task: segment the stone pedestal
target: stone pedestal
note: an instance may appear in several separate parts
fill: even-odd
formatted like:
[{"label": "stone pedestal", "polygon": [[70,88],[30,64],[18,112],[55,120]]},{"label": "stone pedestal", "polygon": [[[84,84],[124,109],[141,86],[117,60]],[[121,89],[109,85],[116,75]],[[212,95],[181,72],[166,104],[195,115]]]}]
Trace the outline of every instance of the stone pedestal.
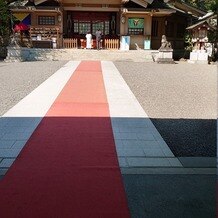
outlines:
[{"label": "stone pedestal", "polygon": [[173,59],[173,49],[160,49],[158,55],[157,59],[157,63],[169,64],[173,64],[175,63]]},{"label": "stone pedestal", "polygon": [[195,50],[197,51],[192,51],[190,54],[190,61],[189,59],[188,63],[193,63],[204,64],[208,64],[208,53],[204,50]]}]

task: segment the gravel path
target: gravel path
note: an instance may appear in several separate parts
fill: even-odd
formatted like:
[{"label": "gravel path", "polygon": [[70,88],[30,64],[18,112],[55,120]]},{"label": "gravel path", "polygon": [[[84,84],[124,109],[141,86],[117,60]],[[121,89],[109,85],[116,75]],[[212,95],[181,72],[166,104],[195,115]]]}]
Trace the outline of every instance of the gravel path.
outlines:
[{"label": "gravel path", "polygon": [[38,86],[55,72],[67,62],[65,61],[51,61],[49,62],[32,62],[10,63],[0,62],[0,116],[4,114],[7,111]]},{"label": "gravel path", "polygon": [[173,152],[177,156],[216,156],[216,130],[217,104],[217,66],[203,65],[194,65],[183,62],[173,65],[160,65],[153,63],[116,62],[115,64],[142,106],[153,122]]}]

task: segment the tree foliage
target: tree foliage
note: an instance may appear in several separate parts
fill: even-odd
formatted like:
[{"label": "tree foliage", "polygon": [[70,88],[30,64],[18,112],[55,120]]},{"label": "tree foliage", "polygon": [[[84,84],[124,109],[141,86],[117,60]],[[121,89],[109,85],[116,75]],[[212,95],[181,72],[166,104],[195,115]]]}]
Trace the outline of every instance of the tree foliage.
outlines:
[{"label": "tree foliage", "polygon": [[10,34],[11,32],[10,23],[11,19],[11,15],[10,10],[9,10],[7,1],[3,0],[0,0],[0,47],[2,47],[6,45],[9,39]]},{"label": "tree foliage", "polygon": [[217,6],[218,6],[217,0],[184,0],[185,2],[190,4],[195,7],[199,8],[203,10],[210,11],[210,10],[215,11],[217,10]]}]

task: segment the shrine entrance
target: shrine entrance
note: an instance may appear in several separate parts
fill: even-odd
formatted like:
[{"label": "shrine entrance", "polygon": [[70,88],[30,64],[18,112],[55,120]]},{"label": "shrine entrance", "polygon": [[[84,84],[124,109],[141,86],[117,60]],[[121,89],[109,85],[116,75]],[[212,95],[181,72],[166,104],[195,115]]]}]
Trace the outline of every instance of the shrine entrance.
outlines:
[{"label": "shrine entrance", "polygon": [[116,33],[117,25],[116,16],[116,12],[87,12],[71,11],[67,11],[67,16],[65,36],[68,38],[74,38],[78,39],[79,46],[83,46],[81,44],[81,40],[85,40],[85,36],[89,31],[92,35],[92,37],[95,42],[95,35],[97,30],[100,29],[102,33],[103,44],[105,39],[112,38],[118,38],[117,34]]}]

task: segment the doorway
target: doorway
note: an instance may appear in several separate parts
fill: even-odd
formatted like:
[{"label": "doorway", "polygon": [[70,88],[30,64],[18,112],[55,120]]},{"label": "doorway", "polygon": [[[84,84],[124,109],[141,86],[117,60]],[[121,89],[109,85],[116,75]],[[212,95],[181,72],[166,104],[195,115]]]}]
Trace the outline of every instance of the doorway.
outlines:
[{"label": "doorway", "polygon": [[67,14],[67,37],[80,39],[84,38],[88,31],[89,32],[93,35],[93,38],[95,38],[95,34],[98,29],[100,29],[102,33],[103,37],[103,39],[108,38],[112,38],[110,37],[116,36],[116,13],[112,12],[78,12],[68,11]]}]

